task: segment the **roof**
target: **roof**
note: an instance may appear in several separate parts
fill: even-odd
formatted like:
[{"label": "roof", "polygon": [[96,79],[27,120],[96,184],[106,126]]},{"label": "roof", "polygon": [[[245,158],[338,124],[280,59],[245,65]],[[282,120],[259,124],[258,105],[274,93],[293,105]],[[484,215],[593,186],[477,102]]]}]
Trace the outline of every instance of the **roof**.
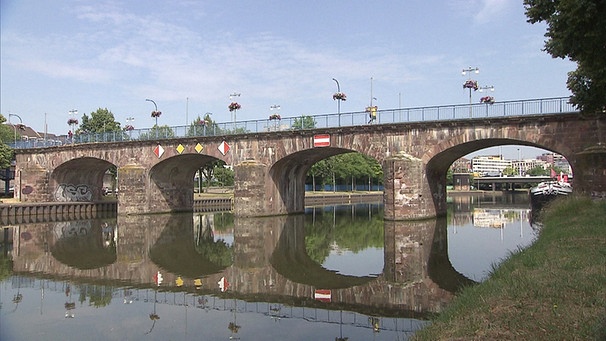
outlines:
[{"label": "roof", "polygon": [[[18,124],[6,123],[6,125],[10,127],[11,130],[17,129],[17,134],[19,134],[22,139],[43,139],[45,136],[44,132],[37,132],[30,127],[24,124]],[[48,139],[52,139],[57,137],[57,135],[47,132],[45,137]]]}]

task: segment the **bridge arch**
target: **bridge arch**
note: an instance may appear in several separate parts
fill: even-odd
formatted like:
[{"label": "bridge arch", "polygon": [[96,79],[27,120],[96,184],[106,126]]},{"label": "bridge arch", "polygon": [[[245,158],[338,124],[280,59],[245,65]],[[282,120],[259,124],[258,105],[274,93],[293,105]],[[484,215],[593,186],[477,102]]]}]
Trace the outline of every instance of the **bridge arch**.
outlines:
[{"label": "bridge arch", "polygon": [[[197,170],[207,164],[218,160],[217,158],[203,154],[190,154],[176,155],[162,160],[151,167],[148,180],[149,181],[148,202],[154,202],[156,206],[153,210],[178,212],[179,211],[191,211],[194,201],[194,176]],[[128,187],[130,184],[121,182],[121,187]]]},{"label": "bridge arch", "polygon": [[329,148],[313,149],[307,149],[290,154],[280,159],[271,166],[269,170],[269,176],[274,184],[285,212],[292,213],[304,211],[305,181],[308,172],[315,163],[330,157],[342,154],[355,152],[357,151],[342,148],[330,147]]},{"label": "bridge arch", "polygon": [[102,196],[103,180],[106,171],[114,165],[110,162],[96,157],[80,157],[66,161],[53,170],[50,176],[49,184],[53,194],[54,201],[91,201],[100,200]]}]

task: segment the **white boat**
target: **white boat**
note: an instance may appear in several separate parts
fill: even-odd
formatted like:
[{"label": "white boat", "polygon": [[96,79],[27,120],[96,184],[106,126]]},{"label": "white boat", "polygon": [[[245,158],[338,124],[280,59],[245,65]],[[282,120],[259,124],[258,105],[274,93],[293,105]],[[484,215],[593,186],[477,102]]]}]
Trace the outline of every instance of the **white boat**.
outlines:
[{"label": "white boat", "polygon": [[549,181],[545,182],[541,182],[536,186],[530,189],[530,197],[532,205],[540,205],[545,203],[559,196],[566,196],[572,194],[572,187],[569,183],[560,181]]}]

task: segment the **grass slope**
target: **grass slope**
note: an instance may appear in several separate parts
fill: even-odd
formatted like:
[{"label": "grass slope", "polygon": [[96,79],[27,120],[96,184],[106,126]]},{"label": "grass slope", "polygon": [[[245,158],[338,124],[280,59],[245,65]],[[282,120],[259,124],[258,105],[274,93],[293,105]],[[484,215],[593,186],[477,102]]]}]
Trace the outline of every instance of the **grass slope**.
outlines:
[{"label": "grass slope", "polygon": [[415,335],[414,340],[606,340],[606,201],[593,201],[587,198],[570,197],[555,201],[543,211],[543,227],[536,242],[526,249],[515,253],[493,270],[489,278],[481,284],[464,289],[447,309],[429,326]]}]

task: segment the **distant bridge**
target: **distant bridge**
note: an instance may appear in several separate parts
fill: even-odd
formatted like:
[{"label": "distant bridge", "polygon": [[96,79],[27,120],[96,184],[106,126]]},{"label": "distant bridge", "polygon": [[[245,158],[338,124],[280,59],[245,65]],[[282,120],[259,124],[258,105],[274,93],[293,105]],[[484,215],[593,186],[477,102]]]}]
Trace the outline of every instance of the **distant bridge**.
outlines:
[{"label": "distant bridge", "polygon": [[574,191],[606,196],[606,150],[593,152],[594,148],[601,146],[606,117],[586,119],[576,113],[564,98],[506,102],[501,104],[400,109],[380,112],[377,124],[367,124],[364,112],[312,116],[316,122],[316,129],[291,129],[297,118],[283,119],[275,123],[276,130],[270,130],[272,121],[237,122],[229,134],[224,123],[221,134],[150,139],[151,130],[146,133],[147,140],[137,139],[108,142],[83,143],[43,148],[19,149],[16,156],[16,197],[23,201],[39,202],[58,201],[93,201],[102,199],[103,174],[114,165],[117,169],[118,214],[138,214],[152,212],[191,211],[193,207],[193,180],[195,172],[209,162],[221,160],[234,168],[234,211],[237,216],[255,216],[278,215],[303,212],[306,175],[311,166],[320,160],[339,154],[358,152],[377,160],[383,170],[385,218],[391,220],[426,218],[446,214],[446,173],[451,164],[460,157],[484,148],[511,144],[537,147],[559,153],[569,161],[575,175]]},{"label": "distant bridge", "polygon": [[515,184],[539,184],[537,183],[553,180],[553,178],[549,176],[502,176],[504,177],[496,176],[488,176],[484,177],[475,177],[473,180],[473,184],[475,184],[477,189],[482,185],[491,185],[492,190],[496,190],[497,185],[504,185],[512,189],[515,187]]}]

